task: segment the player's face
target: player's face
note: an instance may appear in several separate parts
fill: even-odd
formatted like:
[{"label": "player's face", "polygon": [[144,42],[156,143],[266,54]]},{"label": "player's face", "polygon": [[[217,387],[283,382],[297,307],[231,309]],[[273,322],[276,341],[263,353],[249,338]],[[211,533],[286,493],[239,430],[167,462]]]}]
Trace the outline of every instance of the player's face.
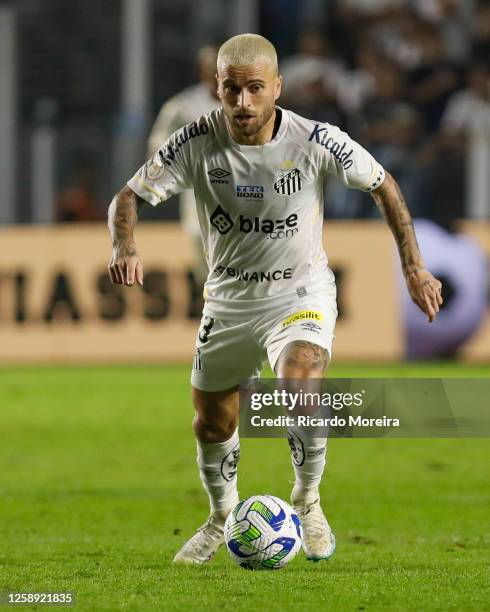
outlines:
[{"label": "player's face", "polygon": [[263,144],[271,138],[274,119],[275,103],[281,92],[282,79],[276,74],[272,65],[267,60],[248,66],[240,66],[220,65],[218,69],[218,95],[221,100],[233,137],[239,142],[246,144]]}]

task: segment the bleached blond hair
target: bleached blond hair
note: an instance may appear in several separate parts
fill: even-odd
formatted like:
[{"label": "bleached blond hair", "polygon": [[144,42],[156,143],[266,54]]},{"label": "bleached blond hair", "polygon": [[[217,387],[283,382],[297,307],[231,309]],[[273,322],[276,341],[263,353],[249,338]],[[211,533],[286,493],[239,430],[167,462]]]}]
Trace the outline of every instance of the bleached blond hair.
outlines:
[{"label": "bleached blond hair", "polygon": [[272,43],[264,37],[256,34],[247,33],[235,36],[229,39],[219,48],[217,64],[219,70],[221,65],[239,66],[252,65],[261,60],[269,62],[277,75],[278,71],[278,64],[276,51]]}]

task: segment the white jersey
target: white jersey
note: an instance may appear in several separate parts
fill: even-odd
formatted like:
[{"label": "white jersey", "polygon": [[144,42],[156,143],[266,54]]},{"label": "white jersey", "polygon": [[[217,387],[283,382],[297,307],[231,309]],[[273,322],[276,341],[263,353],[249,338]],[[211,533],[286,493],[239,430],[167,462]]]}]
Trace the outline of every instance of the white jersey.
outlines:
[{"label": "white jersey", "polygon": [[205,315],[230,319],[261,312],[303,295],[313,295],[330,288],[335,283],[322,245],[323,211],[323,179],[326,174],[338,177],[349,187],[371,192],[384,181],[384,170],[368,152],[337,127],[312,121],[277,107],[282,119],[274,139],[264,145],[253,146],[237,144],[232,138],[222,109],[216,110],[174,133],[159,151],[135,175],[128,183],[131,189],[154,206],[185,189],[193,187],[206,257],[210,271],[205,287]]}]

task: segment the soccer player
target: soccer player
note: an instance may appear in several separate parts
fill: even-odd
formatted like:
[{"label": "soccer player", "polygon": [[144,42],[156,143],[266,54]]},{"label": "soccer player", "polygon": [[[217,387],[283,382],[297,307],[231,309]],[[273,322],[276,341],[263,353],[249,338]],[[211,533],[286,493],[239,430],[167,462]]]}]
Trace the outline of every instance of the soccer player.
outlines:
[{"label": "soccer player", "polygon": [[[432,322],[442,302],[440,282],[426,269],[417,245],[411,218],[397,183],[364,148],[335,126],[305,119],[276,105],[282,86],[274,46],[260,35],[242,34],[227,40],[218,51],[218,93],[223,107],[201,117],[173,134],[114,198],[109,209],[109,225],[114,249],[108,272],[114,284],[143,284],[143,269],[133,238],[138,209],[144,200],[155,206],[184,189],[194,188],[203,241],[210,272],[205,287],[205,301],[191,378],[199,472],[210,501],[210,517],[176,554],[174,562],[199,564],[210,560],[223,541],[224,520],[238,501],[237,466],[239,458],[238,415],[238,385],[241,380],[257,376],[266,357],[281,379],[311,379],[324,377],[331,356],[337,310],[335,281],[322,246],[323,206],[322,184],[324,175],[333,175],[352,188],[370,192],[394,234],[410,296]],[[325,464],[326,440],[297,431],[290,437],[295,483],[290,500],[302,521],[304,532],[303,548],[309,560],[329,559],[335,549],[335,539],[320,505],[319,486]]]}]

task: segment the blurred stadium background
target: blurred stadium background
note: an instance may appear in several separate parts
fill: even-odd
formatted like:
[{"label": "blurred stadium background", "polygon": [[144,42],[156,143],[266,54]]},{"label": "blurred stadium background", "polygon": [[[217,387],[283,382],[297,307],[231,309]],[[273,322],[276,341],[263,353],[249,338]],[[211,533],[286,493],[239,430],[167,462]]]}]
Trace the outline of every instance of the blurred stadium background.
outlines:
[{"label": "blurred stadium background", "polygon": [[[339,552],[329,565],[309,563],[300,554],[285,572],[251,574],[233,566],[223,550],[202,572],[172,566],[173,554],[205,517],[209,507],[195,467],[188,379],[202,300],[191,235],[180,226],[178,201],[142,209],[136,237],[146,270],[144,289],[112,286],[106,273],[111,247],[104,220],[110,199],[146,158],[149,133],[162,105],[199,80],[198,51],[243,31],[261,32],[277,45],[286,86],[281,104],[309,117],[337,123],[369,149],[398,178],[415,218],[423,253],[432,272],[444,280],[445,307],[431,326],[408,301],[392,237],[369,197],[328,181],[325,188],[325,243],[339,288],[339,315],[332,377],[490,377],[489,259],[490,255],[490,3],[477,0],[211,0],[0,0],[0,432],[0,591],[74,591],[81,610],[198,610],[303,609],[368,610],[488,609],[488,440],[330,440],[327,476],[322,485],[322,500],[339,541]],[[290,457],[285,440],[243,440],[239,492],[244,497],[266,490],[287,499],[290,491]]]},{"label": "blurred stadium background", "polygon": [[0,267],[0,363],[147,360],[190,363],[195,331],[202,303],[199,276],[193,268],[192,240],[180,227],[178,202],[143,209],[136,239],[147,271],[144,290],[111,286],[105,272],[111,247],[105,227],[106,210],[112,196],[145,159],[149,133],[162,104],[200,79],[196,58],[203,46],[218,45],[229,36],[246,31],[262,33],[276,45],[286,86],[280,104],[311,118],[338,124],[371,151],[399,181],[415,218],[423,254],[432,272],[444,281],[445,307],[431,327],[409,301],[399,269],[394,244],[370,197],[329,181],[325,188],[325,244],[338,281],[340,310],[335,353],[339,360],[399,362],[409,359],[446,359],[490,363],[489,259],[490,255],[490,2],[475,0],[211,0],[200,2],[160,0],[17,0],[0,2],[0,203],[2,259]]}]

